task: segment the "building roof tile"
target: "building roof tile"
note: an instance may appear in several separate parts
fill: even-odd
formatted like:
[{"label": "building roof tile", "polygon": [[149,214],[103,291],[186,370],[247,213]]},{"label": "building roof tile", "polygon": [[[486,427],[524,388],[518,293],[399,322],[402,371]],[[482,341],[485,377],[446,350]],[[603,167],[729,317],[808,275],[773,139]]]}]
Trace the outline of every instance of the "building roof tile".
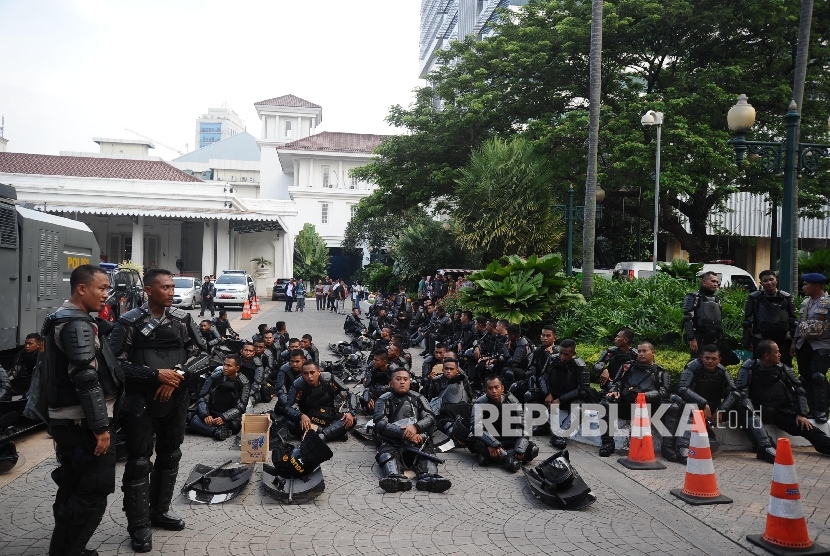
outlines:
[{"label": "building roof tile", "polygon": [[304,108],[321,108],[321,106],[308,101],[291,94],[290,94],[261,101],[254,104],[256,106],[260,105],[277,106]]},{"label": "building roof tile", "polygon": [[44,175],[56,175],[81,177],[190,182],[200,182],[201,180],[182,171],[162,161],[70,156],[61,156],[6,152],[0,154],[0,173]]},{"label": "building roof tile", "polygon": [[321,151],[371,154],[389,135],[362,134],[339,132],[322,132],[311,136],[288,143],[278,148],[278,150],[294,150]]}]

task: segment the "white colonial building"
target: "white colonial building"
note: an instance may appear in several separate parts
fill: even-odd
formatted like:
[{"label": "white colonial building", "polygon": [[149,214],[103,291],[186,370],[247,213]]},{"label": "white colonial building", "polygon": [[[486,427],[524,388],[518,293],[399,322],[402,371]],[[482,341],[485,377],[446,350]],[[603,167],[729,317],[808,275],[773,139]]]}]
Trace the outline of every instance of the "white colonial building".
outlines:
[{"label": "white colonial building", "polygon": [[[333,132],[314,133],[322,118],[322,107],[289,94],[255,104],[262,123],[262,140],[242,131],[169,162],[148,155],[154,145],[148,141],[95,138],[100,152],[62,152],[59,156],[0,152],[0,182],[16,186],[19,201],[37,209],[82,221],[95,233],[104,260],[118,263],[129,260],[149,268],[156,267],[198,276],[220,273],[227,268],[242,268],[258,275],[256,288],[266,296],[275,278],[293,276],[294,239],[305,223],[312,223],[325,239],[341,276],[346,277],[361,263],[340,254],[340,243],[357,202],[372,192],[372,186],[348,176],[351,169],[366,164],[384,136]],[[253,259],[261,256],[275,263],[265,272],[256,273]]]}]

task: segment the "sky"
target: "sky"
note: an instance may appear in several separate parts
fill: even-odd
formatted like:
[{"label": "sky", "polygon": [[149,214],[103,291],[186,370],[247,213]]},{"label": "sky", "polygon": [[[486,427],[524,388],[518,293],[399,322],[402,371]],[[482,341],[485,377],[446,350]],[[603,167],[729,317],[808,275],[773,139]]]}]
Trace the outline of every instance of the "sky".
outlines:
[{"label": "sky", "polygon": [[[0,0],[0,113],[5,114],[5,134],[9,151],[58,155],[59,151],[98,152],[92,137],[140,139],[123,128],[129,128],[182,151],[195,149],[195,120],[209,109],[226,103],[245,120],[247,131],[259,139],[260,125],[253,103],[290,93],[323,106],[323,121],[318,130],[363,133],[396,133],[384,120],[391,105],[409,105],[415,97],[411,91],[422,83],[417,79],[420,0]],[[170,160],[179,154],[158,145],[149,154]]]}]

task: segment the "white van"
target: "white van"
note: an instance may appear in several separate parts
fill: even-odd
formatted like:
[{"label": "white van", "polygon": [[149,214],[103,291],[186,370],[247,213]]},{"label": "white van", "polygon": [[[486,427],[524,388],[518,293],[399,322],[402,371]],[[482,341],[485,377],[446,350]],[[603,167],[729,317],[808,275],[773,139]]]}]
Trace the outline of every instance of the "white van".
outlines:
[{"label": "white van", "polygon": [[[758,288],[753,276],[746,271],[735,266],[722,264],[704,264],[702,270],[699,274],[711,271],[717,274],[721,287],[742,287],[746,289],[750,292],[755,292]],[[613,276],[616,278],[630,280],[637,278],[646,278],[653,275],[653,262],[644,262],[628,261],[619,263],[614,267]]]}]

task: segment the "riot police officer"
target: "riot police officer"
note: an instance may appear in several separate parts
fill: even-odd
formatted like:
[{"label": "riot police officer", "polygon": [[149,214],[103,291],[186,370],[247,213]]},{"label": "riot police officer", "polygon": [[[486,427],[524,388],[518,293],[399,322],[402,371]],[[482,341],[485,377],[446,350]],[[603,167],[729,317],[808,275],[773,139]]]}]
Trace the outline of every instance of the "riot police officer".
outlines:
[{"label": "riot police officer", "polygon": [[71,298],[45,320],[42,331],[45,343],[42,366],[44,373],[45,399],[48,403],[48,424],[55,443],[59,467],[51,473],[58,487],[53,510],[55,523],[49,549],[50,556],[72,556],[98,554],[85,548],[107,509],[107,496],[115,490],[115,442],[111,441],[110,420],[113,416],[113,409],[123,390],[124,377],[107,343],[112,326],[107,322],[91,317],[90,313],[99,311],[104,305],[108,296],[109,279],[101,269],[88,265],[80,265],[70,275]]},{"label": "riot police officer", "polygon": [[506,387],[509,388],[514,382],[526,379],[529,360],[532,350],[531,344],[527,338],[521,334],[521,328],[517,325],[511,324],[506,327],[508,356],[503,363],[504,365],[502,374]]},{"label": "riot police officer", "polygon": [[288,360],[280,369],[277,376],[275,384],[276,395],[278,399],[276,406],[281,404],[286,405],[288,392],[295,381],[301,377],[303,364],[306,360],[304,352],[299,349],[295,349],[290,352]]},{"label": "riot police officer", "polygon": [[613,341],[614,345],[604,350],[596,364],[594,366],[594,370],[597,375],[597,379],[601,387],[605,388],[610,384],[612,377],[615,377],[621,365],[629,361],[633,361],[637,359],[637,352],[631,345],[634,338],[634,332],[627,328],[622,328],[616,334]]},{"label": "riot police officer", "polygon": [[425,393],[425,397],[430,400],[431,405],[436,414],[437,428],[458,443],[465,443],[469,432],[471,409],[473,398],[472,391],[466,374],[460,369],[455,352],[447,352],[443,360],[442,377],[430,382],[430,390]]},{"label": "riot police officer", "polygon": [[716,295],[720,283],[716,273],[710,271],[704,273],[701,277],[701,286],[697,292],[692,292],[686,295],[683,302],[683,322],[686,341],[688,342],[691,358],[700,357],[702,345],[709,344],[721,345],[723,330],[722,307],[721,301]]},{"label": "riot police officer", "polygon": [[[523,428],[506,430],[504,428],[508,422],[505,414],[506,406],[520,407],[518,400],[510,392],[505,392],[503,380],[497,375],[491,375],[485,378],[485,394],[474,402],[474,407],[486,405],[488,410],[497,412],[495,418],[488,414],[488,419],[496,432],[495,436],[486,430],[483,424],[476,426],[476,419],[484,419],[484,411],[473,411],[473,431],[467,442],[468,449],[478,456],[479,465],[486,465],[490,462],[496,462],[509,472],[514,473],[538,455],[538,446],[528,438],[527,432]],[[480,435],[475,434],[480,427]]]},{"label": "riot police officer", "polygon": [[[287,428],[294,435],[301,436],[308,431],[315,429],[324,442],[345,438],[347,433],[355,424],[354,412],[350,405],[349,389],[338,378],[327,372],[321,372],[315,361],[306,361],[302,368],[302,376],[292,384],[285,398],[281,398],[276,405],[275,412],[279,415],[284,415],[288,421]],[[341,414],[338,406],[347,405],[349,410]]]},{"label": "riot police officer", "polygon": [[379,482],[380,487],[387,492],[409,491],[413,484],[403,473],[404,467],[413,467],[417,474],[416,490],[432,492],[443,492],[451,487],[451,482],[437,474],[437,465],[428,441],[436,426],[435,416],[428,401],[421,395],[410,391],[410,374],[404,369],[398,369],[390,379],[390,390],[379,397],[376,401],[373,414],[375,440],[378,447],[376,459],[384,476]]},{"label": "riot police officer", "polygon": [[373,358],[370,365],[367,369],[363,380],[364,390],[361,395],[360,402],[365,411],[369,415],[373,415],[375,410],[376,400],[390,389],[390,375],[387,350],[378,350],[373,353]]},{"label": "riot police officer", "polygon": [[821,429],[814,427],[806,417],[808,411],[806,395],[800,381],[791,368],[780,363],[780,351],[776,343],[770,340],[761,340],[756,348],[754,360],[746,360],[739,371],[736,386],[742,395],[748,397],[752,404],[747,410],[755,409],[760,410],[760,417],[764,424],[773,424],[792,436],[801,436],[810,442],[819,453],[830,455],[830,438]]},{"label": "riot police officer", "polygon": [[222,338],[216,328],[211,321],[206,319],[201,321],[199,325],[199,329],[207,348],[209,352],[222,342]]},{"label": "riot police officer", "polygon": [[188,418],[188,430],[196,434],[210,437],[221,441],[226,439],[232,434],[240,433],[242,416],[247,406],[250,393],[250,385],[246,376],[240,373],[240,357],[235,354],[228,354],[225,359],[223,366],[217,369],[208,377],[200,390],[195,412]]},{"label": "riot police officer", "polygon": [[[590,385],[590,373],[584,360],[576,356],[576,344],[574,340],[566,339],[559,344],[559,352],[551,356],[541,377],[541,390],[544,394],[544,403],[549,406],[557,406],[564,411],[570,411],[571,405],[576,402],[595,403],[600,400],[597,393]],[[566,439],[553,433],[549,444],[560,451],[567,447]]]},{"label": "riot police officer", "polygon": [[[599,453],[600,457],[608,457],[615,452],[615,444],[610,435],[610,404],[617,403],[619,419],[632,419],[632,409],[639,393],[644,393],[652,415],[662,402],[668,399],[670,381],[669,372],[654,363],[654,346],[649,342],[641,342],[637,349],[638,353],[637,361],[625,363],[621,367],[604,398],[600,402],[605,408],[603,416],[607,428],[603,433]],[[674,433],[677,427],[666,423],[671,436],[663,438],[662,447],[663,456],[672,461],[676,460]]]},{"label": "riot police officer", "polygon": [[[689,362],[684,369],[679,380],[677,391],[677,397],[703,411],[705,421],[710,438],[710,442],[715,440],[714,428],[728,411],[739,408],[752,412],[752,406],[747,397],[740,395],[730,374],[722,364],[718,347],[713,344],[708,344],[703,347],[702,356]],[[745,429],[756,451],[757,458],[774,464],[775,451],[759,419],[750,419],[745,425]],[[690,433],[677,441],[677,462],[685,463],[688,453]],[[667,423],[678,421],[681,408],[677,403],[672,403],[666,414]]]},{"label": "riot police officer", "polygon": [[[188,312],[172,307],[174,288],[172,273],[163,269],[151,269],[145,273],[144,280],[147,303],[122,315],[111,337],[113,349],[121,360],[126,379],[126,396],[121,417],[122,429],[126,436],[127,460],[123,477],[124,507],[133,549],[137,552],[149,552],[152,548],[151,525],[170,530],[182,530],[186,524],[170,507],[182,452],[180,448],[185,433],[188,399],[186,383],[208,367],[209,360],[201,334]],[[154,443],[156,455],[155,462],[151,464]]]},{"label": "riot police officer", "polygon": [[[758,275],[762,288],[750,294],[745,305],[745,318],[743,322],[743,348],[752,351],[761,339],[770,339],[774,341],[780,346],[789,346],[795,335],[796,318],[792,294],[777,288],[778,282],[776,275],[772,270],[764,270]],[[787,365],[792,365],[792,358],[788,350],[781,353],[782,362]]]}]

